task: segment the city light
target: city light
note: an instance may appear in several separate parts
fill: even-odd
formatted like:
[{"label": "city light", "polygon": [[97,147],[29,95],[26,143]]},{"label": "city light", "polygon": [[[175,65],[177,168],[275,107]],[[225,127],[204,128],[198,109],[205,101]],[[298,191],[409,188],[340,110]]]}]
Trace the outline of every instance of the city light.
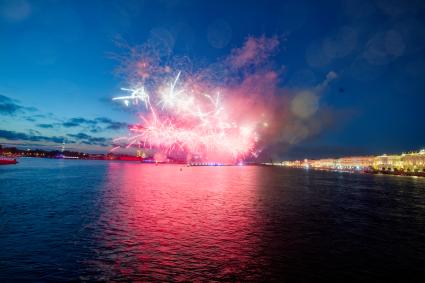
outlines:
[{"label": "city light", "polygon": [[317,159],[306,159],[302,161],[297,160],[293,161],[283,161],[278,163],[274,163],[271,165],[279,165],[287,167],[324,169],[326,170],[349,171],[353,171],[380,172],[400,174],[409,173],[419,173],[423,174],[425,170],[425,150],[419,150],[421,151],[406,153],[389,155],[385,154],[376,156],[362,156],[337,158]]}]

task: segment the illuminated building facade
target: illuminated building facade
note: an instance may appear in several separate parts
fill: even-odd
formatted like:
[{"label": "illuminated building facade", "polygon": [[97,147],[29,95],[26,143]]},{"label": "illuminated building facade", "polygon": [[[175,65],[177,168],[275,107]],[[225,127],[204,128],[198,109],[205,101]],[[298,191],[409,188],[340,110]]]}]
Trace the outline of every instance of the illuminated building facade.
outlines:
[{"label": "illuminated building facade", "polygon": [[373,164],[373,168],[376,170],[385,171],[393,171],[416,172],[424,172],[425,168],[425,150],[422,150],[418,152],[408,153],[404,153],[400,155],[386,155],[386,154],[379,156],[375,157]]},{"label": "illuminated building facade", "polygon": [[362,170],[372,166],[374,160],[374,156],[362,156],[358,157],[347,157],[335,159],[325,159],[315,160],[311,161],[311,166],[315,168],[336,169],[358,170]]},{"label": "illuminated building facade", "polygon": [[302,161],[283,161],[280,165],[290,167],[303,167],[308,168],[310,167],[318,169],[341,170],[374,170],[380,172],[418,173],[425,173],[425,150],[421,150],[417,152],[405,153],[398,155],[392,155],[368,156],[346,157],[333,159],[333,158],[314,160],[310,160],[306,159]]}]

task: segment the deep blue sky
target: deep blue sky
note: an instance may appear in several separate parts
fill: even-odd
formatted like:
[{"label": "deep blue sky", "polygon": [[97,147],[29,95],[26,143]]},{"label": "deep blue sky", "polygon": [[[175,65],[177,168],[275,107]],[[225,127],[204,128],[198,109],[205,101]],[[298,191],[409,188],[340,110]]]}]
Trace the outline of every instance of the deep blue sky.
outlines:
[{"label": "deep blue sky", "polygon": [[152,38],[168,44],[176,55],[186,55],[193,59],[213,62],[229,53],[231,49],[241,46],[248,36],[279,36],[282,40],[275,64],[285,68],[280,81],[285,88],[307,88],[320,84],[329,72],[334,71],[338,76],[320,97],[320,105],[340,112],[342,118],[331,127],[279,153],[280,157],[293,158],[398,152],[422,148],[425,143],[424,111],[425,98],[425,5],[418,1],[320,1],[187,1],[180,0],[146,1],[0,1],[0,143],[52,147],[65,138],[70,142],[76,142],[81,150],[104,150],[111,138],[126,132],[126,123],[133,123],[136,118],[134,114],[115,107],[108,100],[117,93],[124,80],[113,73],[118,63],[110,55],[122,52],[116,43],[116,38],[122,38],[130,45],[138,45]]}]

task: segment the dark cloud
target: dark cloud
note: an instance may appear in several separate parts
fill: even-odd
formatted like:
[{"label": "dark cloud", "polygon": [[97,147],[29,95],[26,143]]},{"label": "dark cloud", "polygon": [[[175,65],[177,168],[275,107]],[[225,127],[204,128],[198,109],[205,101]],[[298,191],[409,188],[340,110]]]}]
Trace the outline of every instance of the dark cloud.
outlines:
[{"label": "dark cloud", "polygon": [[32,129],[30,129],[29,132],[30,135],[33,136],[41,136],[42,134],[40,131]]},{"label": "dark cloud", "polygon": [[20,105],[19,105],[17,101],[10,98],[6,96],[0,94],[0,114],[5,115],[15,115],[15,114],[24,110],[26,108]]},{"label": "dark cloud", "polygon": [[67,128],[83,126],[91,126],[96,125],[96,121],[92,120],[90,120],[80,117],[76,118],[72,118],[63,123],[62,126],[66,127]]},{"label": "dark cloud", "polygon": [[106,126],[105,129],[110,130],[115,130],[124,129],[128,127],[128,125],[127,123],[114,121],[106,117],[98,117],[100,118],[96,118],[96,121],[105,125]]},{"label": "dark cloud", "polygon": [[77,117],[79,118],[72,118],[62,123],[62,127],[63,126],[67,128],[78,127],[89,127],[90,132],[95,133],[99,132],[103,130],[117,130],[127,128],[128,124],[122,122],[114,121],[106,117],[99,117],[93,120],[86,119],[81,117]]},{"label": "dark cloud", "polygon": [[65,141],[68,143],[77,143],[91,145],[105,146],[109,146],[110,141],[108,138],[91,136],[84,133],[72,134],[67,134],[67,137],[55,136],[47,136],[43,135],[38,131],[34,130],[30,130],[29,133],[17,132],[16,131],[0,130],[0,139],[3,139],[11,141],[39,142],[44,142],[61,143]]},{"label": "dark cloud", "polygon": [[100,122],[101,123],[108,123],[112,122],[112,120],[106,117],[99,117],[95,119],[97,120],[96,121]]},{"label": "dark cloud", "polygon": [[[39,111],[36,108],[23,106],[16,100],[0,94],[0,115],[14,116],[18,114],[25,114],[22,118],[27,121],[37,123],[35,126],[41,129],[50,129],[63,127],[66,128],[79,128],[82,130],[92,133],[99,133],[103,131],[124,129],[128,127],[128,124],[112,120],[106,117],[100,117],[93,119],[88,119],[81,117],[70,118],[64,121],[58,117],[51,113],[30,113]],[[10,131],[1,131],[2,138],[13,140],[40,141],[63,142],[63,137],[50,137],[41,135],[41,133],[33,129],[32,132],[25,133]],[[76,138],[80,142],[86,144],[106,145],[107,139],[90,136],[82,133],[76,135],[70,134],[67,136]]]},{"label": "dark cloud", "polygon": [[92,127],[94,128],[90,129],[90,132],[93,133],[98,133],[102,131],[103,130],[98,127]]},{"label": "dark cloud", "polygon": [[26,107],[19,104],[19,101],[16,100],[0,94],[0,115],[3,115],[14,116],[15,114],[27,112],[33,112],[37,111],[37,108],[33,107]]},{"label": "dark cloud", "polygon": [[85,134],[86,133],[81,133],[75,134],[68,134],[66,135],[77,140],[77,142],[89,145],[93,145],[108,146],[108,143],[109,139],[102,137],[96,137]]},{"label": "dark cloud", "polygon": [[37,127],[44,128],[44,129],[53,128],[54,127],[53,124],[37,124]]},{"label": "dark cloud", "polygon": [[31,117],[25,117],[25,120],[32,122],[35,122],[37,120],[35,118]]},{"label": "dark cloud", "polygon": [[67,134],[68,136],[81,140],[88,139],[92,137],[84,133],[79,133],[77,134]]},{"label": "dark cloud", "polygon": [[[24,116],[23,118],[28,121],[33,122],[35,122],[41,119],[46,119],[50,118],[45,115],[41,114],[34,114],[29,116]],[[36,108],[32,108],[30,109],[34,109]],[[33,110],[31,111],[35,111],[37,110]]]},{"label": "dark cloud", "polygon": [[[58,143],[62,143],[64,139],[63,137],[53,136],[34,135],[25,133],[12,131],[4,130],[0,130],[0,138],[2,138],[8,140],[12,140],[17,141],[15,140],[30,141],[40,141]],[[36,133],[38,132],[34,132],[32,133]]]}]

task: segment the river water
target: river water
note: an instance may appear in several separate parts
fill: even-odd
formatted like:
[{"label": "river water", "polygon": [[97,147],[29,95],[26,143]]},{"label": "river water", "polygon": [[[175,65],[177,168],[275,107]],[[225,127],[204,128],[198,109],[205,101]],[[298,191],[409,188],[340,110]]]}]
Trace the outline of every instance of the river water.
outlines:
[{"label": "river water", "polygon": [[187,167],[175,165],[150,165],[126,162],[32,159],[23,157],[17,165],[0,167],[0,282],[19,282],[32,281],[237,281],[241,282],[341,280],[383,281],[388,279],[408,281],[425,277],[425,178],[368,175],[256,166],[212,167]]}]

